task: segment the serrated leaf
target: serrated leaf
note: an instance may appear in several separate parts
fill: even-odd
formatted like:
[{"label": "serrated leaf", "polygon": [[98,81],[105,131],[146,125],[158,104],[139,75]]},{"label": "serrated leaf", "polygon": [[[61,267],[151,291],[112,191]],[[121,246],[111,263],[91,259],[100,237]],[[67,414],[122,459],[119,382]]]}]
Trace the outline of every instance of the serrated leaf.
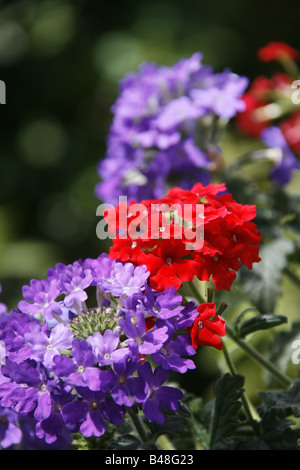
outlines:
[{"label": "serrated leaf", "polygon": [[259,435],[251,437],[239,437],[230,441],[231,447],[227,445],[227,449],[232,450],[295,450],[299,448],[300,429],[296,429],[293,427],[294,423],[293,421],[283,418],[277,414],[277,410],[269,410],[263,417],[259,424]]},{"label": "serrated leaf", "polygon": [[258,309],[261,313],[266,313],[274,311],[277,299],[281,293],[281,283],[283,270],[287,266],[288,256],[294,251],[294,245],[292,241],[284,238],[280,238],[267,243],[261,247],[260,252],[261,262],[254,264],[252,271],[241,270],[244,291],[248,294],[251,301]]},{"label": "serrated leaf", "polygon": [[231,436],[239,426],[240,422],[236,415],[241,406],[241,401],[239,400],[243,392],[244,377],[240,375],[235,375],[233,376],[228,373],[220,378],[216,383],[215,388],[215,396],[210,429],[210,449],[217,449],[219,444],[222,440]]},{"label": "serrated leaf", "polygon": [[282,315],[272,314],[261,314],[263,315],[258,315],[242,323],[238,330],[238,335],[242,338],[252,333],[257,331],[269,329],[278,326],[282,324],[287,323],[288,320],[286,316]]},{"label": "serrated leaf", "polygon": [[258,392],[258,394],[262,400],[263,404],[258,410],[261,416],[271,410],[277,410],[278,413],[285,417],[292,415],[296,417],[300,417],[300,379],[296,379],[293,383],[288,390],[273,390],[265,392]]},{"label": "serrated leaf", "polygon": [[292,426],[296,423],[288,418],[289,416],[300,417],[300,379],[296,379],[288,390],[270,390],[262,392],[257,392],[262,400],[262,405],[258,407],[258,411],[262,419],[260,423],[261,435],[271,450],[290,450],[298,448],[298,441],[300,434],[300,429],[296,429]]}]

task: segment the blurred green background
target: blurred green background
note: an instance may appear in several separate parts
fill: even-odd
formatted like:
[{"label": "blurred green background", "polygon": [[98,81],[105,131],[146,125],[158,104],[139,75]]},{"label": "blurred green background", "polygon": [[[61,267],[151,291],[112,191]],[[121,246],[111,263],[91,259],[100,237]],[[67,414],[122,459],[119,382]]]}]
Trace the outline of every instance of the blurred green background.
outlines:
[{"label": "blurred green background", "polygon": [[96,209],[99,203],[93,192],[98,179],[96,168],[99,160],[104,157],[106,137],[112,117],[110,109],[118,95],[118,82],[127,71],[135,71],[142,61],[152,61],[170,66],[179,59],[200,50],[204,55],[203,63],[213,65],[217,71],[227,67],[252,79],[258,74],[270,74],[275,68],[275,64],[260,64],[256,57],[257,50],[271,40],[284,41],[300,50],[299,24],[300,16],[300,1],[264,0],[241,1],[237,0],[193,0],[137,1],[130,0],[120,3],[85,0],[72,1],[22,0],[18,1],[0,1],[0,79],[6,83],[7,103],[1,107],[0,170],[0,280],[3,290],[0,300],[13,307],[21,295],[21,287],[32,279],[45,277],[47,268],[59,262],[70,263],[79,258],[95,257],[102,251],[107,251],[108,244],[96,238]]}]

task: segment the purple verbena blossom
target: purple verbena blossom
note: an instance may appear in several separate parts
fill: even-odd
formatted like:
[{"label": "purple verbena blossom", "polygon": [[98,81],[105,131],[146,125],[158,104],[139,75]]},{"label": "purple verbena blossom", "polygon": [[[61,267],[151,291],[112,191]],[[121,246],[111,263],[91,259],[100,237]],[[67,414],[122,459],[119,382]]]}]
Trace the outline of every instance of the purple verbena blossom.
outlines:
[{"label": "purple verbena blossom", "polygon": [[159,366],[153,371],[149,362],[146,362],[139,367],[139,376],[145,381],[146,385],[147,395],[146,399],[143,403],[143,412],[149,421],[155,421],[160,424],[164,423],[165,418],[162,412],[162,405],[171,410],[177,410],[180,406],[180,400],[183,396],[183,393],[178,389],[163,385],[169,375],[169,371]]},{"label": "purple verbena blossom", "polygon": [[52,329],[49,333],[41,330],[39,331],[36,327],[24,335],[25,340],[31,350],[30,358],[43,363],[49,369],[53,364],[53,359],[55,356],[60,354],[60,350],[66,350],[70,348],[73,340],[73,334],[66,325],[60,323]]},{"label": "purple verbena blossom", "polygon": [[[111,260],[105,253],[95,259],[79,260],[70,265],[58,264],[47,272],[47,279],[39,281],[35,280],[23,288],[24,299],[18,303],[18,309],[0,315],[0,408],[10,417],[10,410],[17,414],[22,432],[30,432],[30,438],[22,437],[24,448],[62,448],[72,443],[72,433],[80,433],[85,437],[95,436],[99,437],[105,433],[108,423],[119,426],[127,408],[139,403],[148,419],[163,423],[162,405],[174,410],[180,405],[181,391],[164,385],[171,370],[183,373],[195,366],[191,358],[195,353],[186,334],[173,338],[180,328],[191,325],[197,312],[194,302],[182,306],[182,298],[172,287],[163,292],[155,292],[148,284],[149,274],[145,266],[138,266]],[[14,436],[8,437],[5,445],[13,444],[21,437],[18,431]],[[158,364],[153,372],[148,359]],[[14,418],[10,427],[4,429],[14,431]]]},{"label": "purple verbena blossom", "polygon": [[136,346],[138,348],[139,354],[143,354],[147,355],[152,354],[160,349],[162,346],[169,338],[167,332],[168,328],[164,326],[160,328],[155,328],[148,331],[146,329],[146,324],[145,317],[140,308],[137,311],[136,321],[133,323],[133,318],[128,316],[124,319],[120,319],[119,323],[123,330],[125,334],[128,338],[125,343],[132,347]]},{"label": "purple verbena blossom", "polygon": [[57,297],[61,294],[61,289],[58,282],[55,280],[47,281],[49,280],[30,280],[30,286],[23,286],[22,292],[24,299],[19,302],[18,307],[23,312],[34,316],[41,315],[46,318],[52,318],[52,313],[59,315],[61,314],[61,309],[62,303],[56,301]]},{"label": "purple verbena blossom", "polygon": [[220,155],[218,144],[227,121],[244,108],[244,104],[241,98],[248,84],[247,78],[238,76],[229,70],[217,73],[211,67],[202,65],[202,54],[196,53],[189,58],[181,60],[171,67],[162,66],[146,63],[142,64],[136,73],[129,73],[120,81],[119,96],[112,107],[113,119],[107,141],[107,150],[105,158],[99,163],[98,171],[101,181],[96,188],[96,196],[104,202],[117,204],[119,195],[125,195],[130,199],[139,202],[145,199],[160,198],[165,194],[171,182],[187,188],[199,181],[206,183],[210,180],[211,174],[216,168],[213,155]]},{"label": "purple verbena blossom", "polygon": [[64,406],[62,410],[66,424],[73,427],[79,423],[80,427],[79,428],[83,436],[88,437],[94,436],[99,437],[105,433],[107,426],[105,419],[116,425],[121,424],[123,419],[122,416],[125,412],[124,408],[117,405],[111,400],[106,400],[106,393],[101,391],[92,391],[84,387],[77,387],[77,390],[82,400],[69,403]]}]

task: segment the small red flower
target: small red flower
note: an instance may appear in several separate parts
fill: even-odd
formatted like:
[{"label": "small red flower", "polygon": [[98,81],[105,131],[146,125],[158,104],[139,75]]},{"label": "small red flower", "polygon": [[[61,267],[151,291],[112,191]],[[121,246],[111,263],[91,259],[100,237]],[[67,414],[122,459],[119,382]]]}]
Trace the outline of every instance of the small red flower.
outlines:
[{"label": "small red flower", "polygon": [[110,253],[109,254],[112,259],[116,259],[123,262],[129,261],[135,263],[141,253],[143,253],[142,248],[142,241],[139,239],[133,240],[129,238],[121,239],[117,236],[117,237],[113,239],[113,244],[110,249]]},{"label": "small red flower", "polygon": [[236,271],[238,271],[240,267],[239,256],[241,252],[241,247],[231,244],[226,249],[222,255],[217,253],[213,256],[204,256],[196,252],[193,253],[195,264],[195,272],[198,279],[209,281],[211,279],[214,283],[217,290],[225,289],[229,291],[233,282],[236,277]]},{"label": "small red flower", "polygon": [[195,318],[193,325],[187,330],[190,333],[193,346],[195,350],[199,346],[210,346],[214,347],[219,350],[223,349],[223,344],[219,336],[224,336],[226,331],[226,322],[218,315],[216,315],[216,307],[214,303],[208,302],[210,303],[204,303],[198,306],[197,310],[199,315]]},{"label": "small red flower", "polygon": [[171,286],[175,286],[178,290],[182,283],[192,281],[194,277],[193,261],[187,258],[190,253],[181,240],[161,240],[155,249],[150,253],[141,254],[138,259],[140,265],[146,265],[148,270],[150,271],[150,284],[156,291],[161,291]]},{"label": "small red flower", "polygon": [[298,60],[300,57],[300,52],[294,48],[283,42],[270,42],[265,46],[258,50],[257,54],[259,59],[263,62],[268,62],[276,60],[284,59],[285,58],[289,58],[293,60]]}]

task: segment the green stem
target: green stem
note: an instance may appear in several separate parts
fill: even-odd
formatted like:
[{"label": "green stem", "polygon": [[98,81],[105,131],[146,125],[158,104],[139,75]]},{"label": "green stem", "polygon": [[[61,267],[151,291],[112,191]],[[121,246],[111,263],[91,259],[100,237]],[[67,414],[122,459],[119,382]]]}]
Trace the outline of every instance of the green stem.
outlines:
[{"label": "green stem", "polygon": [[157,438],[156,442],[160,445],[158,446],[163,450],[176,450],[174,446],[173,446],[171,442],[166,435],[161,435]]},{"label": "green stem", "polygon": [[289,268],[286,268],[285,267],[284,272],[299,288],[300,284],[300,280],[292,271],[291,272]]},{"label": "green stem", "polygon": [[201,304],[206,302],[206,300],[204,299],[196,286],[193,281],[191,282],[188,283],[188,284],[196,300]]},{"label": "green stem", "polygon": [[135,428],[140,438],[143,443],[147,443],[149,440],[148,435],[142,423],[138,414],[139,413],[135,413],[131,408],[127,408],[127,412],[130,417]]},{"label": "green stem", "polygon": [[231,327],[227,324],[226,328],[226,332],[231,339],[250,357],[261,366],[267,370],[280,382],[286,387],[290,386],[292,384],[292,380],[284,374],[278,370],[278,368],[271,363],[254,348],[248,343],[242,339],[237,336],[236,335]]},{"label": "green stem", "polygon": [[[245,414],[254,431],[257,436],[258,434],[258,429],[257,424],[258,426],[257,420],[254,419],[252,415],[250,402],[247,396],[246,397],[246,392],[244,391],[241,396],[241,400],[244,408]],[[237,372],[234,364],[231,358],[228,350],[226,346],[224,340],[223,342],[223,348],[222,350],[228,367],[232,375],[237,375]]]}]

